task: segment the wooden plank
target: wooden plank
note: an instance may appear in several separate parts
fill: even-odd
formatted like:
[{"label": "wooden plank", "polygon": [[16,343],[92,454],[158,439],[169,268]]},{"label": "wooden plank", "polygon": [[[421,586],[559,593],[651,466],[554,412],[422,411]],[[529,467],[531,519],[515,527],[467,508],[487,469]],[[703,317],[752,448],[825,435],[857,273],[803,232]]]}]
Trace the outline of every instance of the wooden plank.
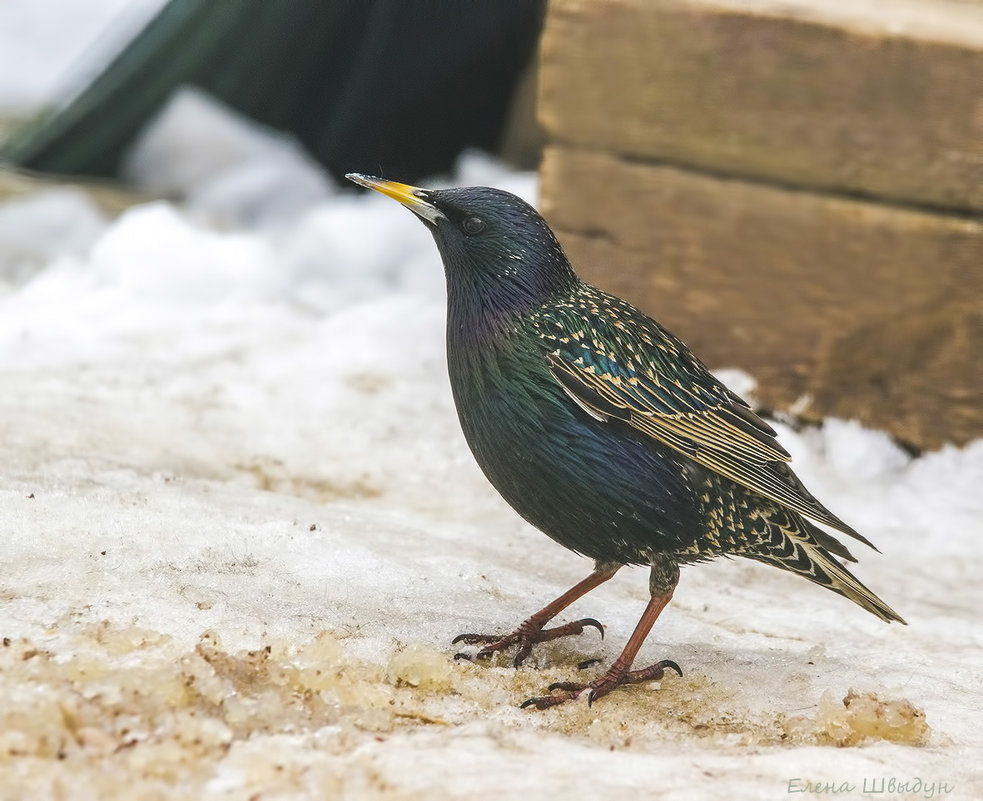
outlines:
[{"label": "wooden plank", "polygon": [[745,368],[760,380],[759,399],[774,409],[801,406],[806,416],[857,417],[919,447],[935,447],[948,440],[963,442],[983,435],[983,239],[983,222],[701,175],[675,168],[628,161],[607,154],[553,146],[547,148],[541,172],[542,208],[584,279],[633,301],[675,331],[712,366]]},{"label": "wooden plank", "polygon": [[930,0],[867,0],[863,3],[844,3],[839,0],[688,0],[555,0],[550,5],[541,48],[540,117],[550,142],[791,186],[884,199],[901,204],[983,212],[983,4]]}]

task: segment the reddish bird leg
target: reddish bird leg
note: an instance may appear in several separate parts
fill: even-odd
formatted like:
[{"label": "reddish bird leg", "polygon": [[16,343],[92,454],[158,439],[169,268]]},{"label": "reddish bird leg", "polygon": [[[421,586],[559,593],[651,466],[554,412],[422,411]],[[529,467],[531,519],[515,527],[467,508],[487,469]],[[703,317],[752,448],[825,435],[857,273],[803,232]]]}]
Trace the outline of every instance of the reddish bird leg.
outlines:
[{"label": "reddish bird leg", "polygon": [[682,675],[681,668],[671,660],[663,660],[639,671],[630,669],[638,652],[658,617],[671,600],[679,575],[678,566],[666,557],[653,559],[650,581],[651,598],[623,651],[604,675],[588,683],[556,682],[548,688],[550,692],[557,690],[557,694],[531,698],[521,704],[522,708],[533,706],[542,710],[578,698],[584,690],[589,690],[588,706],[621,685],[661,679],[667,667]]},{"label": "reddish bird leg", "polygon": [[[474,657],[478,659],[487,659],[497,652],[518,644],[513,663],[517,668],[530,653],[534,644],[549,641],[564,636],[581,634],[586,627],[596,627],[603,637],[604,633],[602,625],[593,618],[582,619],[545,630],[545,625],[564,609],[590,591],[613,577],[622,565],[599,562],[591,574],[555,600],[520,624],[516,630],[507,635],[461,634],[454,639],[452,645],[461,642],[468,644],[486,644]],[[471,659],[467,654],[457,653],[455,659]]]}]

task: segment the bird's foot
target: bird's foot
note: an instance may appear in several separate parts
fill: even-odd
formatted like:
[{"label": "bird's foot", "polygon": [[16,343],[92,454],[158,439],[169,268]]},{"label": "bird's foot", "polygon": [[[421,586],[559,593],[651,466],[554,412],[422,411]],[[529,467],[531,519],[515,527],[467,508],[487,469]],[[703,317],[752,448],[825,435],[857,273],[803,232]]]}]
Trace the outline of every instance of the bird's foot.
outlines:
[{"label": "bird's foot", "polygon": [[588,697],[588,706],[621,685],[662,679],[667,668],[682,676],[680,667],[673,660],[664,660],[641,670],[627,670],[616,663],[602,676],[588,683],[566,682],[555,682],[547,689],[552,693],[559,691],[551,695],[530,698],[521,704],[521,708],[534,707],[543,710],[577,698],[586,690],[590,690]]},{"label": "bird's foot", "polygon": [[473,657],[463,653],[456,653],[454,659],[488,659],[496,653],[517,644],[518,648],[512,663],[518,668],[530,653],[534,644],[553,640],[564,636],[579,635],[588,627],[597,628],[603,640],[604,632],[602,624],[591,617],[547,629],[537,626],[526,621],[513,632],[506,635],[462,634],[453,639],[452,644],[463,643],[471,645],[485,644]]}]

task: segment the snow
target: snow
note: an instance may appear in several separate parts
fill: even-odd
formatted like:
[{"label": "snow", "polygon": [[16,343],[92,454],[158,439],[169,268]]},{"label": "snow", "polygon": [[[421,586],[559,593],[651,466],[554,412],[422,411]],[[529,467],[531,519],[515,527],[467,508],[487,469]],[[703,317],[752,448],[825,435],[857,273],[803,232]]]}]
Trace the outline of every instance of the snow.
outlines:
[{"label": "snow", "polygon": [[102,67],[164,4],[166,0],[48,0],[0,0],[0,114],[29,114],[48,104],[58,103],[82,88]]},{"label": "snow", "polygon": [[124,160],[122,172],[127,182],[136,185],[155,195],[182,194],[186,209],[233,225],[289,220],[302,210],[328,198],[331,193],[331,182],[316,166],[312,158],[292,138],[248,122],[231,109],[221,106],[201,91],[190,87],[179,90],[163,108],[154,124],[147,128]]},{"label": "snow", "polygon": [[[570,798],[778,798],[807,783],[843,788],[841,798],[918,798],[983,798],[977,762],[982,749],[983,676],[978,549],[983,525],[983,440],[911,458],[882,433],[839,419],[802,432],[776,422],[797,471],[814,493],[882,549],[859,553],[858,574],[911,624],[887,626],[847,601],[781,571],[737,559],[690,567],[639,657],[646,664],[669,656],[685,675],[540,712],[516,707],[555,680],[580,677],[579,660],[617,656],[646,601],[647,573],[629,568],[563,613],[562,620],[596,616],[607,630],[538,647],[519,671],[504,657],[487,666],[453,660],[452,638],[463,631],[505,631],[587,574],[591,566],[524,524],[484,482],[459,432],[444,368],[442,274],[432,239],[411,215],[383,196],[335,187],[291,146],[195,96],[149,133],[133,160],[134,175],[174,158],[168,190],[194,200],[141,204],[110,220],[80,191],[63,187],[0,203],[0,560],[0,798],[462,798],[529,794]],[[895,719],[908,703],[928,726],[860,739],[841,700],[851,689]],[[493,184],[535,200],[535,179],[473,154],[461,160],[454,182]],[[201,148],[222,152],[221,175],[188,163],[178,140],[199,120],[214,133]],[[292,197],[287,183],[263,183],[287,162],[303,177]],[[728,370],[724,379],[744,394],[754,385],[751,377]],[[890,780],[908,783],[906,792],[862,792]],[[258,202],[272,186],[277,202]]]}]

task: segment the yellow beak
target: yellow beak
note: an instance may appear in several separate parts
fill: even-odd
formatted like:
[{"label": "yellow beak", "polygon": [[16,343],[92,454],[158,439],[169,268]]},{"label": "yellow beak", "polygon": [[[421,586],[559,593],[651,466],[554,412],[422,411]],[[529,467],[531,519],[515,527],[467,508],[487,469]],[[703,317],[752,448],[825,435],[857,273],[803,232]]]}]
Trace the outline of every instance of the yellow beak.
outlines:
[{"label": "yellow beak", "polygon": [[398,201],[423,219],[433,223],[446,217],[428,198],[427,190],[405,184],[356,173],[348,173],[346,178],[362,186],[372,189]]}]

